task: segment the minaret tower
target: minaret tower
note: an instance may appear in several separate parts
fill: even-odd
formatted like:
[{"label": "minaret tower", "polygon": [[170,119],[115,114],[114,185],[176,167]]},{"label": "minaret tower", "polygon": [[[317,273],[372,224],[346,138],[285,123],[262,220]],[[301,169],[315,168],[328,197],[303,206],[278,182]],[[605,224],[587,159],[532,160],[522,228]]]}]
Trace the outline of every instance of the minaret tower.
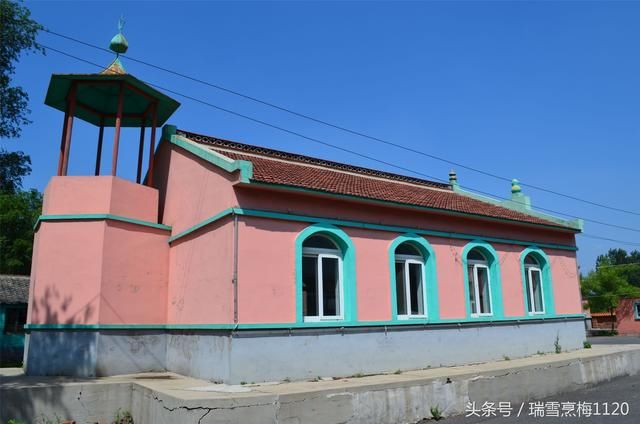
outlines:
[{"label": "minaret tower", "polygon": [[[42,215],[36,224],[27,329],[29,333],[25,353],[25,370],[30,375],[70,375],[89,376],[100,375],[103,365],[125,372],[163,368],[158,356],[144,350],[151,335],[140,336],[139,340],[126,329],[134,325],[163,326],[166,322],[166,305],[169,253],[167,239],[171,229],[159,222],[159,194],[154,186],[153,169],[157,127],[163,125],[180,104],[176,101],[126,72],[119,56],[129,49],[120,21],[118,34],[111,40],[109,48],[117,55],[111,64],[98,74],[53,74],[44,103],[63,112],[64,118],[57,172],[46,186]],[[74,121],[79,120],[97,126],[96,157],[85,168],[94,171],[87,175],[68,175],[74,144],[88,140],[73,140]],[[137,149],[138,159],[135,182],[117,176],[119,152],[130,148]],[[113,127],[111,167],[108,175],[100,175],[103,147],[112,140],[104,133]],[[134,338],[141,348],[135,361],[118,358]],[[139,128],[138,146],[133,145],[121,133],[123,128]],[[146,178],[142,172],[146,156],[147,161]],[[144,140],[148,132],[148,145]]]}]

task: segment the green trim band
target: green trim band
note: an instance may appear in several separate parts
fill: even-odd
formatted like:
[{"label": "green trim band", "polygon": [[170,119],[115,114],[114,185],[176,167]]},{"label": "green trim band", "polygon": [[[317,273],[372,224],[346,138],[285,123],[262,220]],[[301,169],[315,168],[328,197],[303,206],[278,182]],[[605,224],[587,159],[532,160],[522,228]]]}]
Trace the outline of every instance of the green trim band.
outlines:
[{"label": "green trim band", "polygon": [[378,327],[422,325],[427,326],[436,326],[440,324],[449,324],[460,325],[479,322],[490,323],[512,323],[517,324],[518,322],[535,320],[542,321],[559,321],[571,319],[585,319],[585,314],[567,314],[565,315],[558,315],[552,318],[531,316],[523,316],[503,318],[479,318],[471,321],[462,319],[441,319],[436,322],[425,319],[400,320],[396,321],[363,321],[341,322],[297,322],[293,323],[227,324],[26,324],[25,329],[31,331],[62,330],[91,330],[95,331],[104,330],[240,330],[300,329],[317,328]]},{"label": "green trim band", "polygon": [[58,215],[40,215],[34,227],[34,231],[37,231],[41,222],[62,221],[75,221],[86,220],[90,221],[101,220],[109,220],[122,222],[159,229],[167,231],[171,231],[172,227],[162,224],[155,223],[111,214],[62,214]]},{"label": "green trim band", "polygon": [[170,243],[220,219],[230,214],[303,222],[312,223],[322,223],[331,225],[403,233],[411,233],[419,235],[468,240],[482,240],[488,242],[529,246],[534,245],[541,248],[547,248],[574,251],[578,250],[576,246],[548,243],[538,243],[534,241],[529,241],[491,237],[486,237],[475,234],[470,234],[421,229],[408,227],[376,224],[358,221],[344,220],[312,216],[292,214],[261,210],[237,208],[229,208],[183,231],[170,239]]}]

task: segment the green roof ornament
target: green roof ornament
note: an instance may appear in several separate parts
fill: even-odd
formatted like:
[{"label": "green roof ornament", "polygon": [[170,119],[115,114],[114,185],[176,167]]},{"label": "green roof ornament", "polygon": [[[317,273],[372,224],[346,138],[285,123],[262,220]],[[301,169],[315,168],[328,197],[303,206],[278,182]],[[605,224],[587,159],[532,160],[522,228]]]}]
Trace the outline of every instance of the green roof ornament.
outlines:
[{"label": "green roof ornament", "polygon": [[109,48],[116,53],[116,55],[124,54],[128,49],[128,43],[122,31],[124,27],[125,21],[123,17],[120,17],[118,24],[118,28],[119,32],[111,39],[110,43]]},{"label": "green roof ornament", "polygon": [[522,190],[518,180],[516,179],[512,179],[511,186],[511,190],[512,194],[516,194],[521,193]]}]

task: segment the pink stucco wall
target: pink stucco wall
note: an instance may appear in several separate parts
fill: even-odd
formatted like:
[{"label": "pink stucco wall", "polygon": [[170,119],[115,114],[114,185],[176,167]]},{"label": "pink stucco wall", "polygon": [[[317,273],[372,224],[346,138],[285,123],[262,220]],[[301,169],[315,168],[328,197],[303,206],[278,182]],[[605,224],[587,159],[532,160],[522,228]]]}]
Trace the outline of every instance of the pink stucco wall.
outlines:
[{"label": "pink stucco wall", "polygon": [[621,299],[615,314],[617,326],[616,327],[619,335],[640,335],[640,320],[635,319],[634,304],[640,300],[639,298],[631,298],[627,299]]},{"label": "pink stucco wall", "polygon": [[47,215],[68,214],[111,214],[151,222],[157,222],[158,198],[158,193],[156,189],[131,182],[118,177],[108,176],[67,176],[63,177],[52,177],[45,190],[43,206],[43,214]]},{"label": "pink stucco wall", "polygon": [[207,227],[199,232],[173,243],[171,247],[169,267],[168,312],[168,324],[188,324],[233,323],[233,223],[228,219]]},{"label": "pink stucco wall", "polygon": [[100,301],[100,324],[124,324],[128,323],[147,324],[166,322],[166,310],[169,256],[168,235],[167,231],[114,221],[106,221],[104,232]]},{"label": "pink stucco wall", "polygon": [[174,235],[223,210],[237,205],[236,195],[232,185],[237,179],[237,175],[232,175],[186,151],[164,141],[160,146],[156,159],[156,168],[154,181],[160,192],[161,200],[161,215],[162,223],[172,226]]}]

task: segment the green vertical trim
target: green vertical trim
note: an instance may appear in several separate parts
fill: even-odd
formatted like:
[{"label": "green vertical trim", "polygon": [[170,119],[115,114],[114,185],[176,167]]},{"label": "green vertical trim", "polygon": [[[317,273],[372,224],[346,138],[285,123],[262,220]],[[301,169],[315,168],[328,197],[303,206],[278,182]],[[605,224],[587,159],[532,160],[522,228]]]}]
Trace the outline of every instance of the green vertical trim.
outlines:
[{"label": "green vertical trim", "polygon": [[482,317],[472,317],[469,298],[469,283],[467,267],[468,265],[468,254],[472,249],[477,248],[482,252],[487,259],[489,266],[490,285],[491,295],[492,319],[504,319],[504,308],[502,294],[502,289],[500,265],[499,256],[493,247],[487,242],[483,240],[477,240],[469,243],[465,246],[462,252],[462,260],[464,284],[466,315],[468,320],[475,320]]},{"label": "green vertical trim", "polygon": [[[522,251],[520,255],[521,275],[524,295],[523,299],[524,303],[524,313],[533,317],[555,317],[555,308],[553,292],[552,275],[550,267],[550,262],[545,252],[536,246],[530,246]],[[525,258],[530,254],[534,255],[541,267],[542,273],[542,282],[544,307],[545,313],[543,314],[530,314],[527,307],[527,301],[529,294],[526,285]]]},{"label": "green vertical trim", "polygon": [[347,234],[342,230],[332,225],[323,223],[318,223],[305,228],[297,237],[295,241],[295,258],[296,298],[296,319],[297,323],[304,323],[303,310],[302,263],[302,247],[304,240],[313,235],[318,234],[323,234],[330,238],[337,243],[343,255],[342,262],[342,279],[344,303],[343,320],[336,322],[343,323],[357,322],[356,281],[355,252],[355,247]]},{"label": "green vertical trim", "polygon": [[392,321],[407,321],[412,322],[412,319],[406,320],[399,320],[397,310],[397,297],[396,286],[395,263],[395,252],[397,247],[404,242],[408,242],[418,249],[423,257],[425,263],[423,279],[424,283],[424,291],[427,319],[420,322],[433,322],[439,320],[438,284],[436,267],[435,252],[429,243],[423,238],[415,234],[409,233],[399,236],[391,242],[388,251],[389,260],[390,278]]}]

